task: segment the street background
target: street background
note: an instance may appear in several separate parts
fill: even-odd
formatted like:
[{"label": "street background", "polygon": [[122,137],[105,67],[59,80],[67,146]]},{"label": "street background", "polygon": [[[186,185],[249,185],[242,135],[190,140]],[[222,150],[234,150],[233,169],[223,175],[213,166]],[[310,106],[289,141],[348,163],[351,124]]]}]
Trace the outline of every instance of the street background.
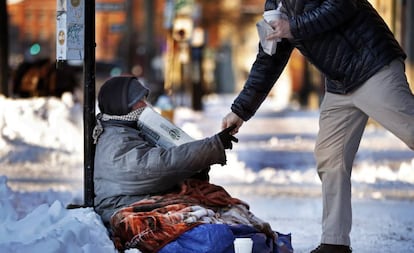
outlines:
[{"label": "street background", "polygon": [[[155,102],[160,94],[174,95],[183,93],[192,98],[188,101],[176,100],[177,104],[188,106],[196,110],[202,110],[202,98],[207,95],[217,93],[221,94],[236,93],[241,90],[257,53],[258,43],[256,23],[263,18],[264,0],[235,0],[231,1],[211,0],[108,0],[85,1],[31,0],[0,0],[1,9],[0,22],[0,61],[1,93],[9,97],[60,96],[66,91],[74,92],[78,100],[83,100],[82,90],[86,81],[82,75],[83,66],[91,64],[95,67],[96,91],[107,77],[124,73],[131,73],[146,82],[153,92],[150,101]],[[414,85],[414,28],[414,2],[399,0],[369,0],[383,18],[407,54],[406,71],[410,85]],[[291,92],[287,99],[298,102],[302,107],[316,109],[324,92],[322,75],[295,49],[283,75],[290,80],[289,88]],[[87,28],[87,22],[82,23],[82,17],[87,21],[94,19],[94,26],[83,35],[82,29],[72,29],[71,22],[76,22],[77,26]],[[85,39],[85,53],[89,47],[94,51],[94,57],[82,59],[82,39]],[[64,54],[76,49],[78,57],[70,56],[66,62],[62,60]],[[90,8],[93,2],[94,12],[83,13],[86,7]],[[63,22],[62,15],[67,15],[68,23]]]},{"label": "street background", "polygon": [[[116,252],[98,216],[89,208],[66,210],[66,205],[71,203],[84,204],[84,129],[85,125],[84,110],[91,112],[93,108],[85,108],[85,93],[91,95],[109,77],[127,73],[135,75],[152,90],[150,101],[173,119],[175,123],[195,138],[208,137],[220,131],[221,119],[228,112],[233,100],[242,87],[257,53],[258,39],[255,25],[262,17],[264,0],[95,0],[95,27],[88,34],[95,33],[96,46],[92,42],[96,59],[57,61],[58,56],[65,52],[55,49],[65,44],[65,38],[57,26],[57,3],[68,5],[81,26],[82,5],[84,1],[26,0],[0,0],[0,144],[0,252]],[[212,182],[223,186],[234,196],[247,201],[255,215],[271,223],[273,229],[282,233],[291,233],[295,252],[308,252],[319,244],[320,233],[321,201],[320,182],[316,173],[313,149],[318,127],[318,109],[324,92],[322,75],[295,50],[285,70],[256,116],[244,125],[237,136],[240,140],[227,154],[227,166],[213,166],[210,174]],[[414,154],[401,141],[370,120],[364,134],[352,174],[354,223],[351,235],[354,252],[362,253],[381,252],[414,252]],[[412,89],[414,82],[414,1],[392,0],[370,0],[389,26],[407,54],[406,67],[407,76]],[[70,35],[80,43],[82,29],[78,29]],[[173,103],[157,103],[162,95],[167,95]],[[95,80],[86,79],[93,69]]]}]

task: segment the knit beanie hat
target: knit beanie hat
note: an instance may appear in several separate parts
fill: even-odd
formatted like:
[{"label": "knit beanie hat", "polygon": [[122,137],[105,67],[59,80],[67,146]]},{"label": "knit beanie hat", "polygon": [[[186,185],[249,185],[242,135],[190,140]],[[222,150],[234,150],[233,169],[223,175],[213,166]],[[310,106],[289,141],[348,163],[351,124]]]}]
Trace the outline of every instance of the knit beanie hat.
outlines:
[{"label": "knit beanie hat", "polygon": [[144,97],[148,96],[150,90],[142,84],[136,77],[132,76],[117,76],[109,79],[104,83],[100,89],[98,96],[98,105],[101,112],[110,115],[125,115],[129,113],[133,105]]}]

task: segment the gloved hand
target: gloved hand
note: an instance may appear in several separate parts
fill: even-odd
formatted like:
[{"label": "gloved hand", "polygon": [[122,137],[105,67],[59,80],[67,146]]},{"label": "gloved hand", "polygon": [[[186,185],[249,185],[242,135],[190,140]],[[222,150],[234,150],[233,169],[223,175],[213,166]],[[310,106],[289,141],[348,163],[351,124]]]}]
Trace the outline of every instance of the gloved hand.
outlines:
[{"label": "gloved hand", "polygon": [[218,135],[225,149],[232,149],[233,145],[232,142],[238,142],[238,139],[229,133],[232,131],[236,128],[236,125],[233,125],[221,131]]}]

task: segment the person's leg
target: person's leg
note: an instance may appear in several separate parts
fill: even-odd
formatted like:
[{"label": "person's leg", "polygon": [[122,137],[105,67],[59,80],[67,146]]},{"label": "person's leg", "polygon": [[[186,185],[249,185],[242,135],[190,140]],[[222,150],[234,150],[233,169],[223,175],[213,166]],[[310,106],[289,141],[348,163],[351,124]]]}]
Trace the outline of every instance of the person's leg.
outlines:
[{"label": "person's leg", "polygon": [[409,87],[404,71],[404,64],[401,60],[396,60],[381,70],[371,78],[360,88],[354,93],[354,102],[356,106],[407,144],[412,149],[414,149],[414,97]]},{"label": "person's leg", "polygon": [[350,232],[352,224],[351,193],[351,174],[353,162],[364,130],[369,117],[352,104],[352,96],[346,95],[337,95],[330,93],[326,93],[321,108],[319,127],[320,127],[315,149],[315,155],[318,173],[322,183],[323,206],[322,227],[322,234],[321,243],[327,244],[346,245],[350,245]]}]

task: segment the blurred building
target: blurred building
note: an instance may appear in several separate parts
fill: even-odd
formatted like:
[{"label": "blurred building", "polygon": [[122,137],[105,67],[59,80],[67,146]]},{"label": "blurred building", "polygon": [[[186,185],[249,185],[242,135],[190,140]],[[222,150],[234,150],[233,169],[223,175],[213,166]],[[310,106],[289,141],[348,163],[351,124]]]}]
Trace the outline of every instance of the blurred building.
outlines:
[{"label": "blurred building", "polygon": [[[262,18],[264,0],[234,0],[228,1],[214,0],[96,0],[96,50],[97,72],[102,71],[107,75],[125,72],[132,73],[155,85],[158,93],[166,86],[176,90],[180,87],[186,90],[194,88],[194,82],[201,78],[203,93],[217,92],[224,93],[238,92],[242,88],[257,53],[258,39],[255,23]],[[48,57],[55,60],[55,40],[56,0],[8,0],[8,9],[10,28],[10,54],[12,66],[34,57]],[[294,97],[302,104],[312,103],[308,97],[313,94],[317,101],[322,91],[321,85],[322,79],[319,73],[303,59],[299,52],[295,51],[280,82],[289,84],[280,90],[274,90],[271,95],[290,98]],[[410,22],[408,18],[411,14],[406,8],[409,1],[399,0],[370,0],[384,18],[406,51],[412,47],[407,39]],[[203,32],[202,45],[196,46],[186,41],[188,49],[173,37],[174,12],[187,6],[192,10],[186,14],[191,18],[193,28],[201,28]],[[200,69],[194,68],[194,59],[200,62]],[[411,70],[408,74],[414,84]],[[188,54],[187,60],[183,54]],[[277,84],[275,89],[280,89]]]},{"label": "blurred building", "polygon": [[[140,0],[131,1],[117,0],[97,0],[96,5],[96,60],[100,62],[113,63],[117,63],[123,67],[125,64],[124,60],[120,58],[133,56],[143,54],[141,45],[146,38],[142,36],[144,28],[145,11],[142,7],[144,1]],[[55,60],[56,29],[56,0],[21,0],[21,1],[8,1],[8,9],[10,28],[10,33],[12,65],[15,65],[24,59],[29,60],[34,57],[47,57]],[[30,51],[33,45],[39,45],[38,51]],[[153,6],[159,6],[163,1],[154,1]],[[133,21],[129,22],[127,18],[128,14],[133,16]],[[134,48],[125,48],[128,46]],[[134,9],[126,9],[131,7]]]}]

